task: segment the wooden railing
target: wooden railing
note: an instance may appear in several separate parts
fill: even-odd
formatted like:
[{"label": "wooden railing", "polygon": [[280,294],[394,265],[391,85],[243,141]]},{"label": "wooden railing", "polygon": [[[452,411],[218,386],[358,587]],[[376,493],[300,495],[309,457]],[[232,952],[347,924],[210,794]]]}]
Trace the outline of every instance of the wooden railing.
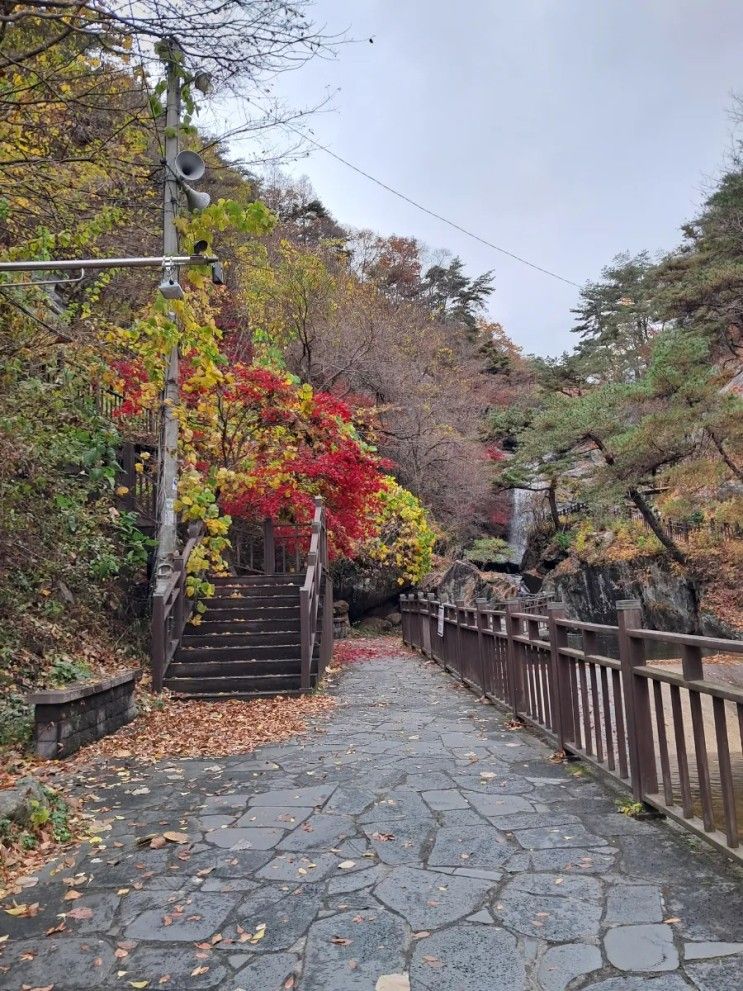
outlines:
[{"label": "wooden railing", "polygon": [[230,532],[233,564],[238,572],[260,574],[299,574],[305,570],[311,539],[311,524],[274,524],[267,518],[262,525],[246,525],[234,520]]},{"label": "wooden railing", "polygon": [[[564,753],[577,755],[631,788],[634,800],[649,804],[739,859],[743,834],[743,689],[705,679],[703,656],[713,654],[740,655],[743,661],[743,642],[644,629],[638,600],[617,601],[618,624],[614,626],[570,620],[562,603],[550,603],[538,611],[516,599],[492,609],[481,599],[475,607],[440,603],[431,595],[401,596],[404,643],[417,648],[489,700],[508,705],[514,717],[545,732]],[[664,647],[666,667],[653,665],[652,647]],[[668,669],[668,656],[676,654],[680,671]]]},{"label": "wooden railing", "polygon": [[[158,480],[156,450],[148,446],[137,445],[132,441],[125,441],[121,446],[119,457],[120,470],[117,483],[128,491],[120,497],[120,507],[125,511],[136,513],[139,527],[146,530],[154,530],[157,522]],[[140,460],[143,450],[151,456],[143,462]],[[137,462],[144,465],[144,471],[136,471]]]},{"label": "wooden railing", "polygon": [[173,572],[163,584],[157,583],[152,598],[151,639],[151,658],[153,690],[157,692],[162,690],[165,673],[178,647],[186,624],[190,618],[193,608],[193,600],[186,596],[187,565],[191,554],[199,542],[204,533],[202,524],[192,532],[181,553],[175,558]]},{"label": "wooden railing", "polygon": [[316,508],[311,530],[311,537],[305,578],[300,594],[301,664],[301,687],[304,692],[311,688],[312,663],[316,648],[319,649],[318,664],[318,679],[323,673],[331,655],[332,645],[332,584],[328,571],[328,547],[324,501],[319,497],[315,499]]}]

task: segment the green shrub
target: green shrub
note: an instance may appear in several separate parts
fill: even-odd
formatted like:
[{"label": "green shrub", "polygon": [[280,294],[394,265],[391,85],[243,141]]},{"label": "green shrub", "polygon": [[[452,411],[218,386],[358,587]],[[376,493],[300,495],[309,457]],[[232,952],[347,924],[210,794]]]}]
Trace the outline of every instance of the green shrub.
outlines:
[{"label": "green shrub", "polygon": [[28,742],[31,738],[33,725],[33,713],[31,708],[26,702],[24,697],[16,692],[10,691],[0,695],[0,746],[9,746]]},{"label": "green shrub", "polygon": [[505,563],[510,559],[510,547],[506,541],[497,537],[483,537],[475,540],[471,546],[463,552],[465,559],[474,563],[482,565],[486,564]]}]

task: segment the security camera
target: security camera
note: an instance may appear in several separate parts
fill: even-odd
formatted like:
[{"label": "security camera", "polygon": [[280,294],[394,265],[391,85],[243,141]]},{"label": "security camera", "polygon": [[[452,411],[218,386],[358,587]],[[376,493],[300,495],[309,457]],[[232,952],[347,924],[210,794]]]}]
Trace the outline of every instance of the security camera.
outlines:
[{"label": "security camera", "polygon": [[199,255],[203,254],[206,250],[208,246],[208,241],[203,239],[198,241],[194,244],[193,251],[193,255]]}]

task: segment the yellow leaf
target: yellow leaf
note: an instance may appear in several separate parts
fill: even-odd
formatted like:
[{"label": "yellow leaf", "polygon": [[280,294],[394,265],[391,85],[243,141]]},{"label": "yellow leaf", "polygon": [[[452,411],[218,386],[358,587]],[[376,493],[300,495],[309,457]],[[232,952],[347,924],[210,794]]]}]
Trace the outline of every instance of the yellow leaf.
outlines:
[{"label": "yellow leaf", "polygon": [[142,981],[130,981],[128,982],[130,986],[136,989],[143,989],[148,987],[150,982],[147,980]]}]

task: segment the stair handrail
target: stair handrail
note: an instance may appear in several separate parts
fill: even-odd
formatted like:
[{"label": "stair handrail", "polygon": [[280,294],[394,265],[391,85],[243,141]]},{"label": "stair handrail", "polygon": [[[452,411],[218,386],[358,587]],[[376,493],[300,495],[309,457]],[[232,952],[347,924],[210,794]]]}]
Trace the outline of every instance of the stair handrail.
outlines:
[{"label": "stair handrail", "polygon": [[[307,558],[307,568],[304,582],[300,590],[301,671],[301,691],[308,691],[311,686],[311,677],[312,661],[318,637],[318,617],[323,586],[327,584],[328,548],[324,500],[320,497],[315,497],[315,511],[312,524],[310,546]],[[329,609],[326,602],[325,613]]]},{"label": "stair handrail", "polygon": [[186,624],[192,616],[194,602],[186,594],[187,565],[190,557],[204,534],[204,526],[202,522],[193,529],[181,553],[176,556],[173,563],[173,570],[164,583],[156,583],[152,596],[151,641],[152,690],[158,692],[162,691],[165,674],[180,643]]}]

